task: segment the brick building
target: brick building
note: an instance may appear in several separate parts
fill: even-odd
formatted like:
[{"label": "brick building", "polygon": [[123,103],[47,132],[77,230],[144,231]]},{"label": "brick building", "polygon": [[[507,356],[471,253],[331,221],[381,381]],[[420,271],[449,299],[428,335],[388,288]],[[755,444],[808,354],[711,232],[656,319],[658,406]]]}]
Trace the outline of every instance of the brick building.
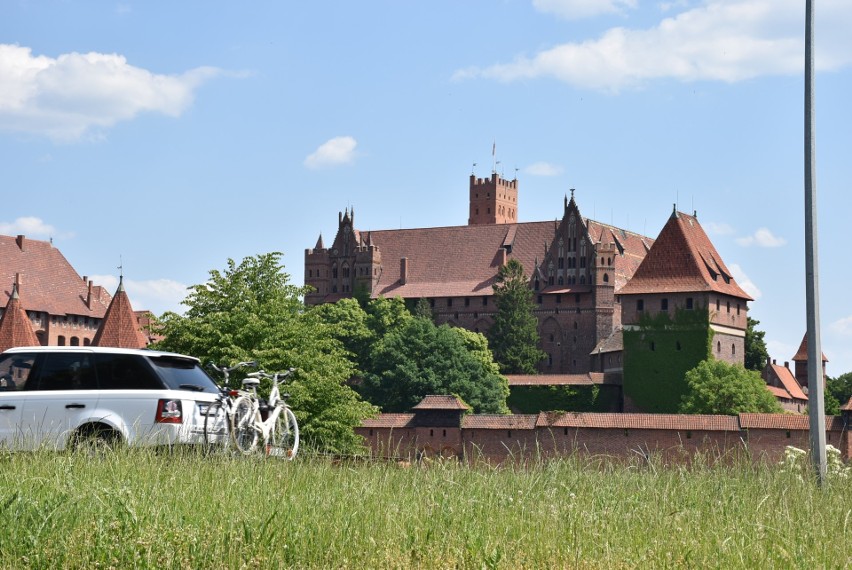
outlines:
[{"label": "brick building", "polygon": [[[495,311],[492,288],[499,268],[512,258],[524,265],[536,303],[542,347],[548,356],[539,369],[546,373],[585,373],[592,370],[591,354],[619,328],[622,315],[615,295],[633,275],[655,240],[582,216],[573,194],[565,198],[560,220],[537,222],[518,222],[518,180],[505,180],[495,173],[489,178],[470,177],[468,226],[369,231],[356,230],[354,209],[339,214],[337,233],[327,248],[321,235],[314,248],[305,251],[305,283],[314,289],[305,298],[307,304],[333,302],[362,289],[371,299],[379,296],[429,300],[437,323],[446,323],[485,333],[492,324]],[[619,369],[620,353],[614,355],[613,368]]]},{"label": "brick building", "polygon": [[[0,284],[8,284],[4,297],[0,296],[0,311],[14,335],[4,333],[0,323],[0,348],[38,344],[58,346],[86,346],[91,345],[144,347],[149,343],[140,330],[146,312],[133,312],[121,283],[114,298],[102,287],[79,275],[58,249],[49,242],[29,239],[22,235],[14,236],[0,236]],[[24,334],[21,328],[22,323],[29,323],[32,336]]]}]

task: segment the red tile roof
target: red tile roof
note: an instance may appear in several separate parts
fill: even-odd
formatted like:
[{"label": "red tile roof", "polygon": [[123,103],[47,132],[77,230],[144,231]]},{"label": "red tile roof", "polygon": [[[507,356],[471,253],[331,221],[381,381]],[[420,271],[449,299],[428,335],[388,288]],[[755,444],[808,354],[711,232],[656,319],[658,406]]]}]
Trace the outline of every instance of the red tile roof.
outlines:
[{"label": "red tile roof", "polygon": [[462,429],[498,429],[503,430],[514,429],[531,430],[536,428],[537,415],[522,415],[518,414],[510,415],[486,414],[472,414],[464,417],[462,423]]},{"label": "red tile roof", "polygon": [[584,413],[571,412],[562,414],[554,413],[541,413],[538,417],[538,427],[605,428],[663,430],[726,431],[739,431],[740,427],[736,416],[701,415],[659,414]]},{"label": "red tile roof", "polygon": [[[792,359],[794,361],[808,361],[808,346],[807,331],[803,337],[802,341],[798,350]],[[828,362],[828,360],[823,352],[822,357],[823,363]]]},{"label": "red tile roof", "polygon": [[583,374],[551,374],[529,375],[505,375],[508,381],[509,386],[538,386],[567,385],[584,386],[608,384],[620,384],[620,376],[594,372],[590,372]]},{"label": "red tile roof", "polygon": [[615,243],[619,255],[615,255],[614,266],[615,275],[614,290],[616,294],[632,278],[651,247],[655,243],[654,239],[593,220],[584,218],[592,243]]},{"label": "red tile roof", "polygon": [[416,405],[411,409],[416,410],[469,410],[470,408],[456,396],[448,395],[427,395]]},{"label": "red tile roof", "polygon": [[[809,430],[810,426],[810,420],[808,416],[795,414],[767,414],[745,413],[739,415],[739,423],[743,429],[778,429],[801,430]],[[827,430],[837,431],[842,429],[842,422],[840,416],[826,416],[825,421]]]},{"label": "red tile roof", "polygon": [[10,348],[21,346],[38,346],[40,343],[32,327],[32,324],[21,304],[18,293],[17,286],[13,286],[12,295],[7,303],[3,314],[0,318],[0,352],[4,351]]},{"label": "red tile roof", "polygon": [[841,410],[846,411],[852,411],[852,397],[850,397],[849,401],[844,405],[841,408]]},{"label": "red tile roof", "polygon": [[409,427],[415,416],[413,413],[383,413],[375,418],[369,418],[362,420],[361,427],[366,428],[402,428]]},{"label": "red tile roof", "polygon": [[123,280],[120,280],[118,289],[109,306],[102,322],[92,341],[93,346],[125,348],[145,348],[148,344],[147,339],[140,330],[139,324],[123,285]]},{"label": "red tile roof", "polygon": [[797,399],[806,401],[808,399],[807,395],[803,392],[798,382],[790,370],[785,366],[774,364],[770,364],[769,366],[771,373],[783,384],[783,390],[790,394],[782,397]]},{"label": "red tile roof", "polygon": [[[22,305],[25,310],[43,312],[53,315],[77,315],[95,318],[103,318],[110,301],[110,295],[101,287],[95,285],[92,289],[92,302],[87,306],[88,285],[69,263],[61,253],[48,242],[29,239],[24,236],[0,236],[0,283],[14,283],[16,273],[21,275],[21,285]],[[7,289],[6,294],[11,295],[11,289]]]},{"label": "red tile roof", "polygon": [[636,271],[631,280],[621,289],[620,293],[627,294],[698,292],[716,292],[747,300],[753,300],[738,285],[699,223],[696,217],[679,212],[673,212],[642,263]]}]

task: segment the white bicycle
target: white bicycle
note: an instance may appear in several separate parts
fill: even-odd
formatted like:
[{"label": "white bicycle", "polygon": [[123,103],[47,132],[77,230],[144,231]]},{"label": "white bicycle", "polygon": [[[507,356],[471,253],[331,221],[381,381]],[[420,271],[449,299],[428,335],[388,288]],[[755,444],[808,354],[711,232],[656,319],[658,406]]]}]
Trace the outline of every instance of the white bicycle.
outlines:
[{"label": "white bicycle", "polygon": [[[243,381],[245,392],[233,402],[231,419],[232,423],[231,435],[236,448],[242,453],[247,455],[257,451],[262,441],[264,453],[268,456],[291,460],[295,458],[298,451],[299,441],[299,428],[295,415],[286,403],[287,394],[281,394],[280,385],[296,370],[292,368],[285,372],[270,374],[261,371],[250,373]],[[268,401],[258,398],[257,389],[263,378],[273,381]]]}]

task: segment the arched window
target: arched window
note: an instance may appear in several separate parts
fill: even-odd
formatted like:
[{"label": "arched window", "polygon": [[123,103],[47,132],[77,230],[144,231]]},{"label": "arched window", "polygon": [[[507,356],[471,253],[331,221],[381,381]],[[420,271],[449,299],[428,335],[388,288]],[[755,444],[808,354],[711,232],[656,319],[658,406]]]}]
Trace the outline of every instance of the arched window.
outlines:
[{"label": "arched window", "polygon": [[79,346],[80,344],[79,338],[75,336],[70,338],[70,345],[73,346]]},{"label": "arched window", "polygon": [[66,340],[65,336],[61,335],[59,337],[58,335],[57,342],[58,346],[65,346],[66,344]]},{"label": "arched window", "polygon": [[333,279],[337,279],[338,277],[338,268],[336,263],[335,263],[332,268],[332,277]]},{"label": "arched window", "polygon": [[609,279],[608,274],[604,273],[603,278],[603,280],[605,283],[609,281]]}]

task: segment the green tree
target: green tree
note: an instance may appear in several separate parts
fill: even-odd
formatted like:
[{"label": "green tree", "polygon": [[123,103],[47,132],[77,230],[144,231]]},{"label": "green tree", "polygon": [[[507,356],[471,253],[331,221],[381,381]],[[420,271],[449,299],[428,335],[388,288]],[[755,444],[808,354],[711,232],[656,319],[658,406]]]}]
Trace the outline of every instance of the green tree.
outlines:
[{"label": "green tree", "polygon": [[826,377],[826,383],[824,396],[825,404],[825,413],[829,415],[838,415],[840,412],[840,407],[847,403],[852,395],[852,373],[845,373],[835,378]]},{"label": "green tree", "polygon": [[434,315],[432,308],[426,298],[419,298],[415,306],[414,313],[414,317],[426,318],[433,321]]},{"label": "green tree", "polygon": [[748,316],[747,321],[747,328],[745,336],[745,344],[744,367],[749,370],[763,371],[768,361],[769,357],[765,341],[765,332],[755,329],[760,322]]},{"label": "green tree", "polygon": [[157,330],[163,337],[156,348],[194,355],[204,362],[229,363],[254,359],[268,372],[294,367],[298,369],[286,390],[291,394],[290,403],[298,418],[304,443],[307,447],[334,453],[352,453],[361,449],[361,439],[352,431],[364,418],[374,414],[376,410],[343,383],[353,374],[353,367],[342,344],[335,337],[333,328],[311,311],[306,311],[301,298],[305,290],[289,283],[289,278],[280,262],[280,253],[274,252],[244,259],[239,265],[229,258],[225,271],[211,270],[208,282],[192,286],[184,303],[187,307],[186,315],[168,312],[159,319]]},{"label": "green tree", "polygon": [[480,342],[446,325],[437,326],[427,319],[410,318],[400,327],[390,332],[377,341],[371,356],[371,365],[363,380],[362,393],[367,400],[379,406],[386,412],[406,412],[427,395],[455,394],[459,396],[478,413],[507,413],[506,398],[508,394],[508,384],[481,350],[471,351],[466,344],[471,340],[475,345]]},{"label": "green tree", "polygon": [[514,258],[499,269],[496,282],[493,287],[497,309],[493,323],[488,332],[488,338],[496,361],[500,364],[501,372],[513,374],[534,374],[538,363],[548,356],[539,347],[538,321],[534,313],[533,294],[528,285],[522,264]]},{"label": "green tree", "polygon": [[733,365],[714,359],[707,359],[686,373],[687,391],[682,401],[679,413],[692,414],[710,414],[733,415],[740,413],[781,413],[782,409],[773,395],[768,391],[764,382],[758,372],[746,369],[739,365]]},{"label": "green tree", "polygon": [[400,297],[395,297],[390,299],[381,296],[370,301],[367,306],[367,325],[373,332],[376,338],[380,338],[392,331],[404,325],[413,318],[406,306],[404,300]]},{"label": "green tree", "polygon": [[369,355],[377,334],[370,328],[368,314],[355,299],[346,298],[333,303],[320,304],[311,309],[322,322],[330,326],[333,336],[343,344],[356,368],[355,374],[362,374],[369,361]]}]

